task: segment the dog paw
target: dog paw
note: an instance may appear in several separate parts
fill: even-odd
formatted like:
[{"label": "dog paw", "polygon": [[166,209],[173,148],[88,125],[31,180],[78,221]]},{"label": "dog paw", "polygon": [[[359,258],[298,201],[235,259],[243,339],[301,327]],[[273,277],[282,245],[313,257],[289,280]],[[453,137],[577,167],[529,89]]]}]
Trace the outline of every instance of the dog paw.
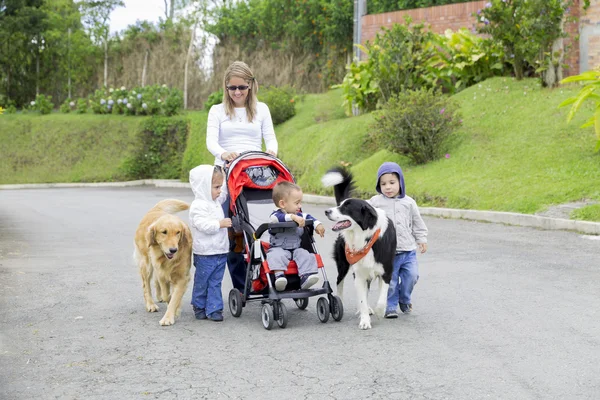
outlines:
[{"label": "dog paw", "polygon": [[153,303],[145,305],[148,312],[157,312],[159,309],[159,307],[155,304]]},{"label": "dog paw", "polygon": [[163,318],[159,322],[161,326],[169,326],[174,324],[174,316],[165,314]]},{"label": "dog paw", "polygon": [[361,317],[359,324],[359,329],[365,330],[367,329],[371,329],[371,324],[370,317],[368,316],[363,316],[365,317]]},{"label": "dog paw", "polygon": [[386,307],[386,304],[378,304],[375,310],[375,314],[379,317],[381,318],[384,316]]}]

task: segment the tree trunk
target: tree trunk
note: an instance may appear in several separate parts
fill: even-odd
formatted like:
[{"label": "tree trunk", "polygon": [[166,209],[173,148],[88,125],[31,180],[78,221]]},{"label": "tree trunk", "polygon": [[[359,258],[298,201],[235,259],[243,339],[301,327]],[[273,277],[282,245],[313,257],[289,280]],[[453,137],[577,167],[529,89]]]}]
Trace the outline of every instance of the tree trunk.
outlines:
[{"label": "tree trunk", "polygon": [[108,38],[105,38],[104,45],[104,87],[107,87],[108,64]]},{"label": "tree trunk", "polygon": [[169,18],[172,22],[173,21],[174,13],[175,0],[170,0],[170,3]]},{"label": "tree trunk", "polygon": [[68,28],[68,46],[67,50],[68,56],[68,98],[70,99],[72,98],[71,79],[71,61],[70,46],[71,28]]},{"label": "tree trunk", "polygon": [[[543,58],[541,59],[547,63],[546,68],[542,76],[544,86],[550,87],[550,88],[558,86],[563,77],[563,70],[562,66],[564,59],[564,41],[563,37],[558,37],[552,44],[550,55],[547,59]],[[564,17],[561,21],[560,28],[561,33],[563,32],[564,22]]]},{"label": "tree trunk", "polygon": [[186,57],[184,71],[184,109],[188,109],[188,76],[189,62],[191,54],[193,48],[194,38],[195,40],[196,24],[192,28],[191,38]]},{"label": "tree trunk", "polygon": [[521,57],[516,55],[515,56],[513,62],[513,67],[515,75],[516,80],[522,80],[524,76],[523,67],[523,61]]},{"label": "tree trunk", "polygon": [[40,56],[39,47],[36,52],[36,98],[39,94],[39,69],[40,59],[39,61]]},{"label": "tree trunk", "polygon": [[143,66],[142,75],[141,86],[144,87],[145,87],[146,77],[147,69],[149,54],[149,49],[146,49]]}]

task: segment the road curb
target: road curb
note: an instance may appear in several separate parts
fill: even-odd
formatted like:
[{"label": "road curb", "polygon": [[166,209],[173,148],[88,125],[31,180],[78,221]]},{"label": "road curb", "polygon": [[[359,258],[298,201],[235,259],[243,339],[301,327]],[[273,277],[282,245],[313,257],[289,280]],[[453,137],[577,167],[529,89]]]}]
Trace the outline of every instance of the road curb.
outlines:
[{"label": "road curb", "polygon": [[[546,217],[508,212],[485,211],[428,207],[419,207],[421,215],[443,218],[468,220],[537,228],[547,230],[559,230],[574,231],[594,235],[600,235],[600,223]],[[121,182],[75,183],[14,184],[8,185],[0,185],[0,190],[36,189],[47,188],[75,188],[98,187],[121,187],[152,186],[162,188],[190,188],[189,183],[176,180],[146,179],[133,181]],[[335,206],[335,201],[333,197],[305,194],[304,201],[310,204]]]}]

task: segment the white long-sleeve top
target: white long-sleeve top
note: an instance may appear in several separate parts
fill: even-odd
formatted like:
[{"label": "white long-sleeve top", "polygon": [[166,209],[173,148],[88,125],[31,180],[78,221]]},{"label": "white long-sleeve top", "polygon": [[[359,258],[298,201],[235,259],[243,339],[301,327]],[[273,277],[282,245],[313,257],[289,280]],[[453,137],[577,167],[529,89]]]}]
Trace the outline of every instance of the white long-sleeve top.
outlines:
[{"label": "white long-sleeve top", "polygon": [[200,165],[191,170],[189,176],[190,183],[195,199],[190,206],[189,212],[193,241],[193,253],[200,255],[209,255],[224,254],[229,252],[229,242],[227,228],[220,228],[220,220],[224,219],[222,204],[226,199],[227,195],[226,191],[222,190],[221,195],[215,200],[212,199],[211,190],[211,185],[214,166],[208,165]]},{"label": "white long-sleeve top", "polygon": [[206,144],[207,148],[215,157],[215,165],[223,165],[224,161],[221,158],[221,154],[225,152],[233,152],[240,153],[244,151],[262,151],[262,142],[264,138],[266,150],[270,150],[277,154],[278,145],[273,126],[271,115],[268,107],[265,103],[257,102],[257,112],[253,121],[248,122],[245,108],[235,108],[235,117],[232,121],[226,114],[223,104],[217,104],[212,106],[208,114]]}]

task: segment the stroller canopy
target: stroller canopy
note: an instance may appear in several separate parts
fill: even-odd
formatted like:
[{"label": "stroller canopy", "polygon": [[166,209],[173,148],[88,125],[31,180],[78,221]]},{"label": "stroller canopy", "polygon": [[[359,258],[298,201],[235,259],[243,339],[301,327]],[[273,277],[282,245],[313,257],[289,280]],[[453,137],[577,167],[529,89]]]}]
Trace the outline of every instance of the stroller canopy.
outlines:
[{"label": "stroller canopy", "polygon": [[276,184],[282,181],[295,182],[294,177],[281,160],[267,153],[255,151],[251,151],[243,153],[230,164],[227,173],[227,185],[230,197],[230,209],[234,211],[236,200],[244,188],[268,190],[271,191]]}]

